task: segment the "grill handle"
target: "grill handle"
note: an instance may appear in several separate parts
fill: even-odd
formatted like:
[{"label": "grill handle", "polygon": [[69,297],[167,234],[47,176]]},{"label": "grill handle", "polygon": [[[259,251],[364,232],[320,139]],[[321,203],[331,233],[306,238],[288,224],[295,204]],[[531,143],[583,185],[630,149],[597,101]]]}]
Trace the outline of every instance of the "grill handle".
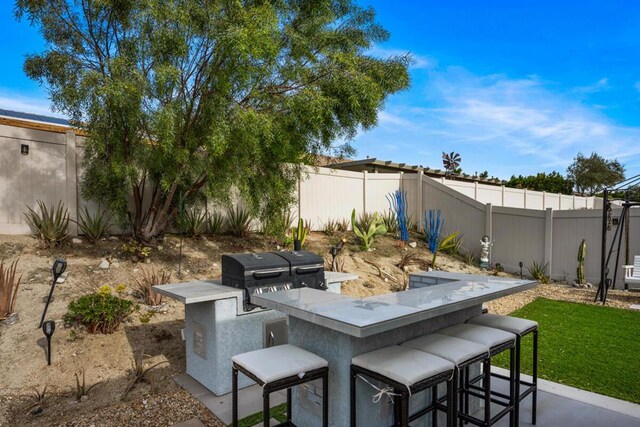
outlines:
[{"label": "grill handle", "polygon": [[320,267],[298,267],[296,270],[296,272],[300,274],[304,274],[317,273],[320,269]]},{"label": "grill handle", "polygon": [[254,272],[252,276],[256,279],[273,278],[278,277],[282,275],[282,271],[280,270],[265,270],[267,271],[262,271]]}]

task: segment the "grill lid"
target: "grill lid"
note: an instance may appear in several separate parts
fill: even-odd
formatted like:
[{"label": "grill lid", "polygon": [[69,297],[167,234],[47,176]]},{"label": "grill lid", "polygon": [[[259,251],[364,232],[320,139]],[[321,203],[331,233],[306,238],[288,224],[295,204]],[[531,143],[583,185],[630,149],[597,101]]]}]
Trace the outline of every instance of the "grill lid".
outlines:
[{"label": "grill lid", "polygon": [[226,254],[222,256],[222,266],[223,276],[226,274],[238,275],[251,274],[255,271],[264,270],[289,270],[289,266],[287,262],[280,257],[272,253],[244,253],[242,254]]},{"label": "grill lid", "polygon": [[324,266],[324,259],[318,255],[311,252],[305,251],[283,251],[281,252],[276,252],[277,255],[283,258],[288,262],[291,267],[292,273],[296,270],[296,267],[301,266]]}]

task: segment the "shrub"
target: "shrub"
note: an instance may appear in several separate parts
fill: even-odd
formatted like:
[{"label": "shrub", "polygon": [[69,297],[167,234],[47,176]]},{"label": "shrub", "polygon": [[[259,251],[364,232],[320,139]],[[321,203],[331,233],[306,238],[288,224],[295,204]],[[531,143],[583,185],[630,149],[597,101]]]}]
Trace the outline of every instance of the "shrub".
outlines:
[{"label": "shrub", "polygon": [[90,241],[94,243],[101,239],[109,236],[109,229],[111,225],[112,214],[110,214],[105,210],[99,213],[97,212],[92,215],[85,206],[78,214],[79,221],[77,223],[83,235]]},{"label": "shrub", "polygon": [[291,228],[291,237],[292,241],[299,240],[300,242],[300,246],[303,247],[307,237],[310,231],[311,226],[309,221],[306,221],[300,218],[297,227]]},{"label": "shrub", "polygon": [[17,294],[22,275],[21,275],[16,278],[16,272],[18,260],[16,260],[7,267],[5,266],[5,262],[3,259],[0,263],[0,321],[5,319],[13,313],[17,297]]},{"label": "shrub", "polygon": [[251,222],[252,220],[252,216],[248,209],[239,206],[235,206],[227,209],[227,219],[228,231],[233,235],[237,237],[248,237],[252,230]]},{"label": "shrub", "polygon": [[365,221],[359,223],[364,225],[369,224],[369,228],[361,228],[356,218],[356,210],[353,208],[352,215],[352,225],[354,233],[361,239],[363,245],[363,249],[370,251],[374,240],[377,235],[384,235],[387,231],[385,226],[382,220],[377,213],[373,214],[370,222]]},{"label": "shrub", "polygon": [[215,211],[208,216],[207,220],[207,224],[208,232],[212,234],[217,235],[222,234],[225,230],[225,219],[221,212]]},{"label": "shrub", "polygon": [[460,254],[463,241],[463,237],[462,234],[457,234],[447,245],[441,248],[441,251],[450,255],[455,255]]},{"label": "shrub", "polygon": [[131,255],[132,261],[136,262],[144,260],[148,258],[151,252],[151,248],[144,245],[132,238],[129,242],[123,245],[123,251],[128,254]]},{"label": "shrub", "polygon": [[549,283],[550,278],[547,274],[548,267],[549,263],[548,262],[544,264],[533,261],[531,265],[528,269],[529,272],[534,279],[543,284]]},{"label": "shrub", "polygon": [[85,295],[69,303],[67,312],[63,318],[66,323],[84,325],[89,333],[98,333],[109,334],[115,332],[119,326],[135,309],[133,302],[119,298],[113,295],[103,287],[97,292]]},{"label": "shrub", "polygon": [[133,296],[141,299],[146,304],[152,306],[159,306],[162,302],[162,295],[152,290],[152,286],[169,283],[171,277],[171,273],[165,270],[161,270],[158,274],[153,267],[151,270],[142,268],[140,276],[134,279],[136,286],[132,293]]},{"label": "shrub", "polygon": [[374,221],[379,215],[376,213],[361,212],[356,219],[354,223],[352,217],[352,223],[356,226],[361,230],[369,230],[371,226]]},{"label": "shrub", "polygon": [[207,214],[196,208],[192,208],[184,211],[180,216],[179,221],[180,229],[189,236],[196,237],[200,236],[206,231],[207,225]]},{"label": "shrub", "polygon": [[349,223],[350,223],[348,219],[344,219],[340,220],[337,220],[337,231],[340,232],[344,232],[348,231],[349,227]]},{"label": "shrub", "polygon": [[387,232],[391,233],[396,234],[398,229],[398,224],[396,215],[393,211],[389,210],[385,210],[381,216],[386,228],[387,228]]},{"label": "shrub", "polygon": [[54,247],[60,245],[68,236],[68,227],[70,219],[68,209],[64,207],[61,200],[56,207],[52,206],[48,208],[43,201],[38,200],[37,203],[39,207],[39,213],[34,210],[30,207],[27,207],[28,211],[24,214],[28,223],[36,232],[41,240],[49,247]]},{"label": "shrub", "polygon": [[324,231],[325,235],[329,236],[333,236],[338,229],[338,221],[330,219],[326,222],[324,229]]}]

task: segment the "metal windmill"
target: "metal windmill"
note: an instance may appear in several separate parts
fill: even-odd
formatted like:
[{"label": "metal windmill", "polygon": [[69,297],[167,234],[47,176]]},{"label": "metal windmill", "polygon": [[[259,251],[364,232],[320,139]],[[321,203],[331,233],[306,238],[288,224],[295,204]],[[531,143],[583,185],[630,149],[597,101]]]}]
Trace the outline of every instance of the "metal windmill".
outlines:
[{"label": "metal windmill", "polygon": [[459,166],[461,161],[461,157],[459,153],[454,152],[448,153],[442,152],[442,159],[444,167],[448,174],[452,174],[456,172],[455,171]]}]

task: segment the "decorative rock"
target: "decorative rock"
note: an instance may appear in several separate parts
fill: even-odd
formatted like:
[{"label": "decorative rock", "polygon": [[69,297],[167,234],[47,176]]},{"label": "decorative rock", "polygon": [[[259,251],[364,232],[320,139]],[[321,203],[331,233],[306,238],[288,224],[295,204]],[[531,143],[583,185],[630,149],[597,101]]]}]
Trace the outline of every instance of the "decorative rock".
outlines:
[{"label": "decorative rock", "polygon": [[631,310],[640,310],[640,304],[632,304],[630,307]]},{"label": "decorative rock", "polygon": [[81,396],[80,400],[81,402],[85,402],[85,401],[89,400],[89,396],[88,395],[84,395],[82,396]]},{"label": "decorative rock", "polygon": [[158,251],[162,251],[164,249],[163,246],[157,246],[157,249]]},{"label": "decorative rock", "polygon": [[108,269],[110,265],[110,263],[105,259],[103,259],[99,265],[98,268],[104,270]]},{"label": "decorative rock", "polygon": [[116,241],[120,239],[116,236],[111,236],[110,235],[109,240],[114,241]]},{"label": "decorative rock", "polygon": [[408,245],[412,248],[416,248],[417,246],[417,242],[410,242]]},{"label": "decorative rock", "polygon": [[71,239],[71,243],[74,244],[82,244],[83,242],[83,240],[77,237],[75,237]]}]

